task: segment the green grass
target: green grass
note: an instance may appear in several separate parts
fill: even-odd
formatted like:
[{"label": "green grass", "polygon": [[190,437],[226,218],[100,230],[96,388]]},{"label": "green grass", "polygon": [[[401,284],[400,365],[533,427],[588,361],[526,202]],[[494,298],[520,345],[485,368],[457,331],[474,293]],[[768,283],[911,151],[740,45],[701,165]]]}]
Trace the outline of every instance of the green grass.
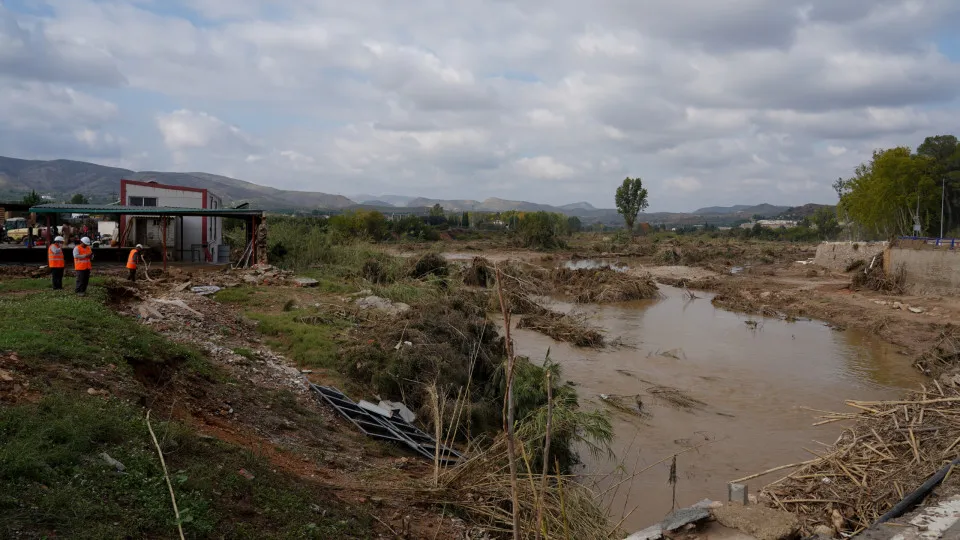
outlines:
[{"label": "green grass", "polygon": [[260,330],[267,339],[269,345],[293,360],[301,367],[336,368],[338,347],[336,337],[339,332],[349,327],[350,322],[330,317],[323,320],[317,320],[315,324],[298,322],[299,318],[311,315],[311,311],[299,310],[274,314],[260,313],[249,313],[248,316],[260,322]]},{"label": "green grass", "polygon": [[[86,538],[175,537],[176,525],[164,477],[141,411],[118,399],[103,399],[63,392],[35,403],[0,408],[0,536]],[[179,505],[184,533],[189,537],[262,538],[372,538],[371,518],[362,507],[345,512],[333,498],[316,486],[272,471],[268,463],[241,449],[212,439],[201,439],[181,425],[152,420],[164,451]],[[125,472],[119,473],[99,456],[103,452],[124,464]],[[239,475],[240,468],[254,475],[253,481]],[[325,510],[323,516],[310,509],[313,504]]]},{"label": "green grass", "polygon": [[0,350],[16,350],[21,357],[31,361],[66,363],[81,366],[140,364],[154,363],[186,366],[201,370],[207,362],[195,349],[170,342],[161,336],[137,323],[134,319],[116,314],[105,305],[105,292],[98,288],[92,288],[88,297],[81,298],[68,291],[47,291],[21,295],[0,295]]},{"label": "green grass", "polygon": [[[52,290],[52,282],[50,278],[13,278],[0,281],[0,293],[8,292]],[[64,277],[63,284],[65,292],[73,292],[75,285],[75,279],[72,277]],[[104,283],[105,278],[97,276],[93,276],[90,280],[88,291]]]},{"label": "green grass", "polygon": [[383,297],[395,302],[401,302],[409,304],[414,304],[420,302],[437,298],[441,293],[439,287],[433,284],[415,280],[408,280],[385,285],[376,285],[371,287],[372,293],[377,296]]},{"label": "green grass", "polygon": [[250,286],[242,286],[238,287],[235,287],[223,289],[218,292],[212,297],[218,301],[226,303],[243,304],[248,304],[255,300],[255,288]]}]

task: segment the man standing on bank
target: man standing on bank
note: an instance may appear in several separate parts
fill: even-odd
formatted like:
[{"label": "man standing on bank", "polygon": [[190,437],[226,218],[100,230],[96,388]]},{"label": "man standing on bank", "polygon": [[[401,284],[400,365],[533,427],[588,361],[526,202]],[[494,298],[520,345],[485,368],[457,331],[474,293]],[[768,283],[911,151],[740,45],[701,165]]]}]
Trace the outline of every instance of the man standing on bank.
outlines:
[{"label": "man standing on bank", "polygon": [[62,236],[57,236],[48,248],[48,265],[51,270],[52,282],[52,286],[54,290],[61,290],[63,287],[63,279],[65,268],[65,261],[62,247],[64,240]]},{"label": "man standing on bank", "polygon": [[76,283],[75,292],[81,296],[85,296],[91,272],[93,255],[90,238],[86,236],[81,238],[81,243],[76,246],[73,251],[74,266],[76,277]]},{"label": "man standing on bank", "polygon": [[141,253],[143,249],[142,244],[137,244],[129,253],[128,260],[126,266],[128,270],[128,280],[135,283],[137,274],[138,260],[142,259]]}]

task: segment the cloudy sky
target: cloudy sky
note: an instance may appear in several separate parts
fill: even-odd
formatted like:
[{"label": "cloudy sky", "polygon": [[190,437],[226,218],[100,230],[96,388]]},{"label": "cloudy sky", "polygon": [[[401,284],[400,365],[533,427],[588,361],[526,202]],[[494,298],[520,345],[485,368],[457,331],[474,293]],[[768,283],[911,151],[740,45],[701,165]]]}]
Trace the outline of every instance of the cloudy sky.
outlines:
[{"label": "cloudy sky", "polygon": [[713,204],[833,202],[830,182],[849,173],[877,147],[919,144],[926,135],[960,131],[960,2],[954,0],[409,0],[0,0],[0,155],[36,159],[71,158],[141,170],[206,171],[278,187],[336,193],[408,194],[439,198],[507,198],[559,204],[583,200],[611,208],[613,188],[626,176],[641,176],[651,193],[651,210],[688,210]]}]

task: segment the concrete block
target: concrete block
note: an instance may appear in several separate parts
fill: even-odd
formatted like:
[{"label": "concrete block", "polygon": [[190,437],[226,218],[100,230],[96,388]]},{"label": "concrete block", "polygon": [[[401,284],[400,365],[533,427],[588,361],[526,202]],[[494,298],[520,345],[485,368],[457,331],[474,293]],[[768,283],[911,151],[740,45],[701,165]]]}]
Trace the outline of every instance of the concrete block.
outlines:
[{"label": "concrete block", "polygon": [[748,487],[746,484],[730,483],[728,485],[728,502],[746,505],[749,503],[748,492]]}]

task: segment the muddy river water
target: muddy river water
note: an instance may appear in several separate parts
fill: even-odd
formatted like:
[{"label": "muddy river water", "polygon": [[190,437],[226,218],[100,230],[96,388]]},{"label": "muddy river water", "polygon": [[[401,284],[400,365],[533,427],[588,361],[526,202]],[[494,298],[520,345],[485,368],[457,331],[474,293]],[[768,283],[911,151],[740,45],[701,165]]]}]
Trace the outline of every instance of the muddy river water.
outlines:
[{"label": "muddy river water", "polygon": [[[820,321],[788,321],[734,313],[712,307],[710,294],[697,292],[698,299],[687,300],[680,289],[661,286],[662,299],[614,305],[577,307],[559,303],[554,308],[581,311],[611,339],[620,338],[627,346],[594,350],[571,347],[531,331],[514,331],[517,352],[541,360],[549,347],[552,359],[561,363],[565,379],[576,383],[583,407],[606,407],[599,395],[641,395],[645,417],[613,411],[615,459],[582,455],[585,464],[581,472],[589,484],[592,478],[601,490],[620,484],[606,499],[614,522],[622,521],[625,530],[636,530],[657,521],[672,509],[672,492],[668,483],[669,461],[639,475],[632,474],[688,447],[707,444],[677,457],[677,506],[689,505],[707,497],[726,501],[726,482],[780,465],[813,458],[804,448],[817,451],[835,440],[844,426],[835,424],[813,427],[817,413],[808,409],[845,410],[844,399],[891,399],[923,380],[894,348],[863,332],[833,330]],[[705,405],[684,409],[648,393],[653,385],[674,387]],[[751,492],[780,476],[775,475],[749,481]]]}]

